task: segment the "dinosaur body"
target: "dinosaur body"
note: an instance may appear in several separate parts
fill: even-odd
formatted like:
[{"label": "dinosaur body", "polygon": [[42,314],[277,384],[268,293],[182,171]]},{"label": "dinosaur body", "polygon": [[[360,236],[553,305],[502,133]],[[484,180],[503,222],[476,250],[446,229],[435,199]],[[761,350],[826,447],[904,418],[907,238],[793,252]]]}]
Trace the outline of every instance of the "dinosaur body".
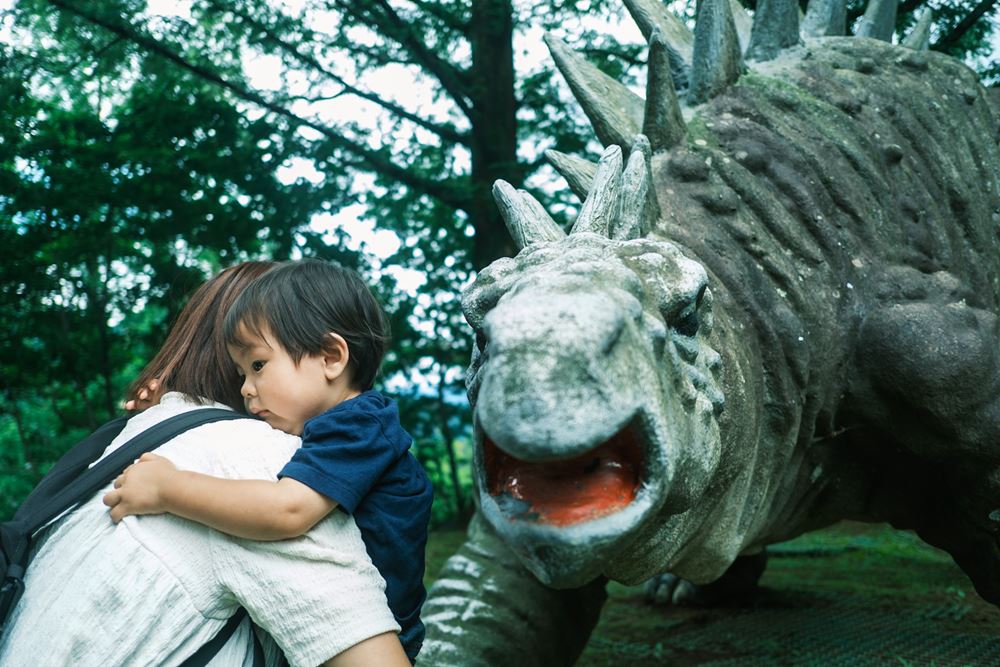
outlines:
[{"label": "dinosaur body", "polygon": [[[645,133],[624,150],[611,145],[597,167],[555,155],[572,187],[588,198],[568,237],[525,194],[498,185],[497,198],[522,253],[490,265],[462,297],[478,341],[468,381],[476,421],[476,477],[480,509],[466,545],[447,563],[424,608],[429,637],[420,664],[572,664],[600,612],[605,577],[633,584],[666,572],[702,584],[721,578],[739,557],[843,518],[891,522],[950,552],[984,598],[1000,604],[1000,335],[1000,225],[998,122],[974,74],[951,58],[869,39],[829,37],[807,40],[722,86],[692,66],[690,95],[702,90],[708,101],[682,111],[663,79],[677,82],[677,49],[661,50],[654,30],[644,119],[618,122]],[[655,4],[629,3],[640,25],[654,23]],[[568,78],[579,99],[588,75],[569,66]],[[614,111],[593,123],[600,134],[615,135]]]}]

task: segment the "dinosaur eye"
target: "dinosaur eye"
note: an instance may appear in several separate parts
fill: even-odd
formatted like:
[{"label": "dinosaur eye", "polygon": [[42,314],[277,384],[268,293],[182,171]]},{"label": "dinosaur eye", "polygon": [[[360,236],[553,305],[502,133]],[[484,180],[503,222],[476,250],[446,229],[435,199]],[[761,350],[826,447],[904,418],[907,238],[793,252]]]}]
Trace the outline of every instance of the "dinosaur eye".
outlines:
[{"label": "dinosaur eye", "polygon": [[696,309],[692,308],[689,313],[685,314],[684,316],[674,323],[673,327],[680,335],[691,337],[695,336],[698,330],[699,324],[698,314]]},{"label": "dinosaur eye", "polygon": [[707,288],[707,284],[703,284],[700,289],[696,297],[695,302],[695,309],[700,308],[703,300],[705,296]]},{"label": "dinosaur eye", "polygon": [[705,285],[702,285],[700,290],[698,290],[698,295],[694,299],[694,303],[687,307],[687,311],[676,320],[673,325],[675,331],[683,336],[693,336],[698,333],[698,327],[699,323],[698,314],[698,309],[701,308],[701,303],[705,296]]}]

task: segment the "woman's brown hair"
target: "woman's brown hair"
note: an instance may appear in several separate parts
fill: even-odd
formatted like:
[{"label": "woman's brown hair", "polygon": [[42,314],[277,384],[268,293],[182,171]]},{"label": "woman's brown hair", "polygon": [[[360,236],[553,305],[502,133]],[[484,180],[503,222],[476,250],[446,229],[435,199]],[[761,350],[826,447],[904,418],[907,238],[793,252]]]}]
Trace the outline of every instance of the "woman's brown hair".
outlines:
[{"label": "woman's brown hair", "polygon": [[236,367],[230,359],[222,333],[223,323],[228,310],[235,300],[251,282],[277,265],[273,262],[245,262],[225,269],[198,288],[185,305],[156,356],[147,365],[128,389],[128,399],[136,399],[141,390],[150,386],[150,382],[156,380],[159,384],[158,395],[165,391],[179,391],[199,401],[217,401],[241,412],[244,408],[240,379]]}]

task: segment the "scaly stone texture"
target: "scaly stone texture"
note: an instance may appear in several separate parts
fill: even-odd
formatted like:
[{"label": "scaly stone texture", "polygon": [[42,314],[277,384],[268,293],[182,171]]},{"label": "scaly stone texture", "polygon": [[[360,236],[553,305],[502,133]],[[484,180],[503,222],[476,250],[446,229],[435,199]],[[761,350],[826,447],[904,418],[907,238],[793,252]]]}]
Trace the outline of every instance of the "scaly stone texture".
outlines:
[{"label": "scaly stone texture", "polygon": [[[784,51],[693,112],[685,142],[652,156],[653,181],[662,217],[646,238],[616,241],[587,232],[532,246],[485,269],[462,303],[479,340],[468,380],[476,424],[475,472],[480,510],[465,548],[445,565],[424,609],[428,635],[420,665],[570,665],[580,653],[600,608],[603,577],[632,584],[666,571],[700,584],[717,580],[738,557],[843,518],[890,522],[949,552],[985,600],[1000,604],[1000,352],[1000,264],[997,119],[974,73],[954,59],[873,40],[830,37]],[[517,474],[542,476],[557,487],[592,450],[619,447],[640,449],[638,495],[624,510],[566,526],[547,520],[514,488]],[[618,482],[628,476],[595,458],[594,468]]]}]

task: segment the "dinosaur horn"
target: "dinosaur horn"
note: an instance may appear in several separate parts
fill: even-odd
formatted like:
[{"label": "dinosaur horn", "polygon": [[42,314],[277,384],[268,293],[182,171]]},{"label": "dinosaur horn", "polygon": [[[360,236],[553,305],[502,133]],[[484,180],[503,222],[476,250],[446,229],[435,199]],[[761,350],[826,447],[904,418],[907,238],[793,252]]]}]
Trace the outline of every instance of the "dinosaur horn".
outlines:
[{"label": "dinosaur horn", "polygon": [[696,23],[689,102],[695,104],[703,102],[720,93],[727,87],[738,79],[744,68],[733,18],[728,0],[701,0]]},{"label": "dinosaur horn", "polygon": [[571,234],[582,232],[591,232],[607,236],[612,222],[619,214],[621,197],[622,152],[619,146],[613,145],[606,148],[599,163],[590,192],[572,229]]},{"label": "dinosaur horn", "polygon": [[612,224],[609,236],[614,239],[625,240],[637,238],[646,234],[654,225],[660,216],[660,210],[655,192],[652,187],[651,143],[643,135],[639,135],[633,145],[627,165],[622,176],[622,194],[621,213],[617,221]]},{"label": "dinosaur horn", "polygon": [[654,31],[659,28],[665,42],[688,64],[692,61],[694,37],[692,33],[679,18],[667,10],[665,4],[657,0],[624,0],[627,9],[635,21],[646,40],[650,40]]},{"label": "dinosaur horn", "polygon": [[643,110],[643,100],[625,86],[602,72],[559,40],[547,34],[544,39],[555,62],[590,121],[598,138],[605,146],[613,144],[628,145],[632,137],[639,132]]},{"label": "dinosaur horn", "polygon": [[891,42],[895,24],[897,5],[897,0],[870,0],[856,32],[857,36],[868,37],[884,41]]},{"label": "dinosaur horn", "polygon": [[765,61],[774,59],[780,50],[798,44],[799,40],[799,7],[796,0],[759,0],[753,20],[753,27],[747,57],[754,60]]},{"label": "dinosaur horn", "polygon": [[832,36],[841,36],[846,34],[846,0],[809,0],[806,14],[802,26],[802,31],[805,35],[813,37]]},{"label": "dinosaur horn", "polygon": [[933,13],[931,9],[926,9],[920,16],[915,26],[902,42],[903,46],[916,50],[928,50],[930,41],[930,31],[933,19]]},{"label": "dinosaur horn", "polygon": [[554,150],[546,150],[544,155],[557,172],[565,178],[571,189],[582,202],[586,199],[595,175],[598,165],[585,159],[570,155]]},{"label": "dinosaur horn", "polygon": [[739,0],[729,0],[730,7],[739,40],[741,53],[745,53],[750,41],[753,21],[751,17]]},{"label": "dinosaur horn", "polygon": [[493,187],[493,195],[510,234],[519,250],[535,242],[555,241],[565,238],[566,234],[535,199],[526,192],[515,190],[507,181],[497,180]]},{"label": "dinosaur horn", "polygon": [[642,132],[648,137],[653,149],[658,151],[670,148],[679,143],[686,133],[686,127],[677,97],[671,70],[667,47],[662,38],[662,34],[657,28],[650,37],[647,73],[646,102]]}]

